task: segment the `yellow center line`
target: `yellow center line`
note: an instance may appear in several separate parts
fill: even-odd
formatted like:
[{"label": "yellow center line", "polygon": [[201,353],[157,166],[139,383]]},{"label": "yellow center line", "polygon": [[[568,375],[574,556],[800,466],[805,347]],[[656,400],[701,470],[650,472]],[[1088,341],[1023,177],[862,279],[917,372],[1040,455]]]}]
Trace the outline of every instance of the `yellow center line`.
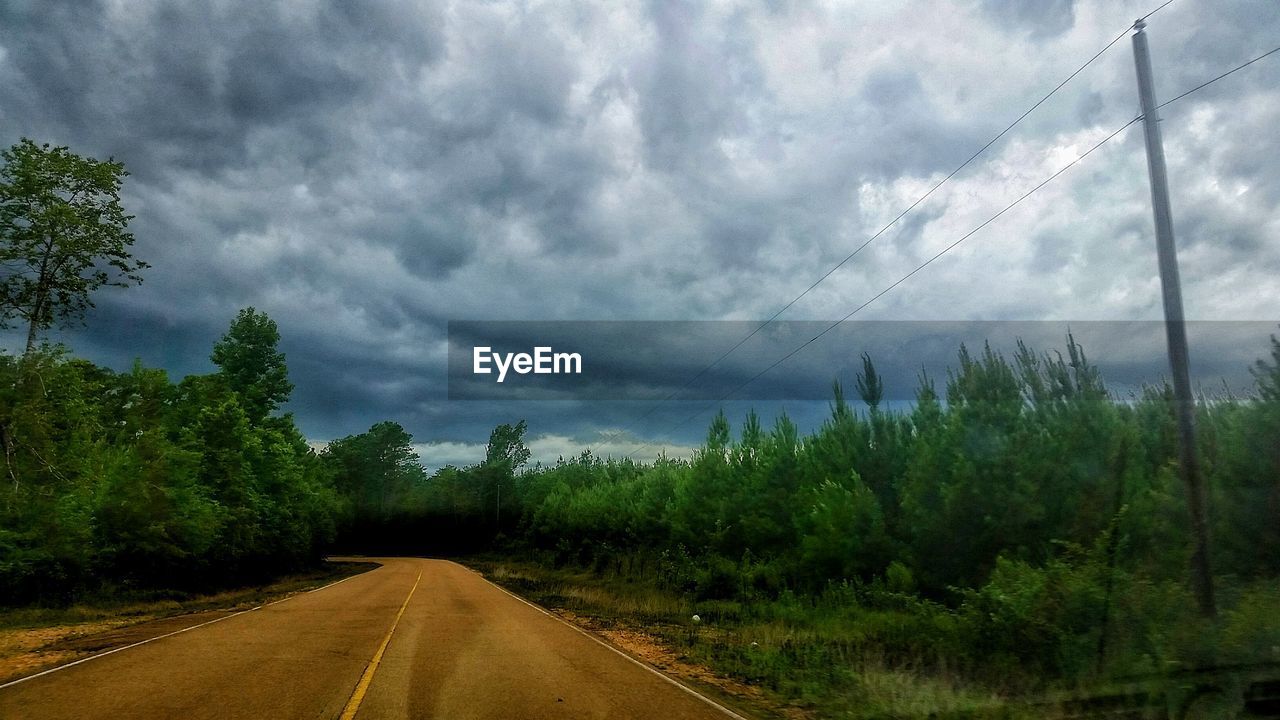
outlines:
[{"label": "yellow center line", "polygon": [[340,720],[353,720],[357,713],[379,664],[388,646],[392,636],[418,585],[422,574],[420,570],[414,584],[404,602],[400,608],[390,629],[365,670],[343,711],[340,716]]}]

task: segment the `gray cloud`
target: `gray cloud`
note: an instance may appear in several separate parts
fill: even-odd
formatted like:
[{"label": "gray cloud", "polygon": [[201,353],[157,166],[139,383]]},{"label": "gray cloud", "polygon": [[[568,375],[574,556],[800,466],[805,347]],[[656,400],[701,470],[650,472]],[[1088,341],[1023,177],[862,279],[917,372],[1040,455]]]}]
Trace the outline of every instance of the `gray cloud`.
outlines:
[{"label": "gray cloud", "polygon": [[1071,28],[1075,18],[1075,0],[1043,0],[1034,3],[1020,2],[1016,0],[984,0],[983,6],[992,22],[1004,24],[1012,30],[1026,32],[1032,37],[1042,39],[1060,34]]},{"label": "gray cloud", "polygon": [[[0,145],[28,136],[123,160],[134,174],[125,187],[140,255],[154,265],[139,289],[103,292],[87,328],[58,335],[83,355],[123,368],[136,356],[178,375],[209,371],[208,349],[240,307],[254,305],[278,320],[298,391],[291,406],[308,435],[321,440],[362,430],[380,418],[400,419],[422,443],[481,444],[493,424],[526,416],[548,447],[592,440],[638,414],[628,404],[445,403],[445,323],[452,319],[749,319],[769,316],[867,238],[1154,3],[1085,2],[828,5],[803,1],[764,4],[638,3],[121,3],[10,3],[0,6]],[[1160,312],[1141,140],[1137,127],[858,316],[870,319],[1153,319]],[[1280,173],[1272,160],[1280,154],[1280,61],[1270,58],[1166,109],[1163,114],[1189,314],[1207,320],[1280,318]],[[995,212],[1137,113],[1128,41],[1122,42],[956,179],[788,312],[791,319],[838,319]],[[1234,0],[1211,7],[1176,1],[1150,22],[1159,95],[1166,98],[1275,45],[1280,12],[1269,0]],[[687,445],[702,436],[703,420],[668,433],[688,407],[659,411],[633,432]]]}]

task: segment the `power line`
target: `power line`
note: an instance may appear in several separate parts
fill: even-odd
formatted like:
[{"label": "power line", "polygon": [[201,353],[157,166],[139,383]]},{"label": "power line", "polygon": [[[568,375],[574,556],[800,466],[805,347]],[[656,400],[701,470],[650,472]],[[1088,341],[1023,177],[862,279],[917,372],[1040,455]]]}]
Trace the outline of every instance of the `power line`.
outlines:
[{"label": "power line", "polygon": [[[800,352],[871,304],[903,283],[974,235],[1060,176],[1143,118],[1140,114],[1131,119],[1080,155],[1018,198],[903,276],[855,308],[839,320],[832,323],[820,332],[745,381],[736,386],[716,400],[700,408],[694,413],[667,430],[677,429],[728,398]],[[1207,87],[1236,72],[1280,51],[1278,46],[1160,104],[1156,109],[1163,108]],[[631,458],[642,450],[654,446],[656,442],[650,442],[627,454],[624,458]]]},{"label": "power line", "polygon": [[[694,419],[704,411],[724,401],[737,392],[796,355],[862,310],[949,252],[1015,207],[1141,119],[1140,115],[1133,118],[1047,178],[993,215],[860,305],[840,319],[831,323],[818,333],[745,381],[739,384],[713,402],[704,406],[670,429],[673,430]],[[654,443],[649,443],[624,457],[629,457]]]},{"label": "power line", "polygon": [[[604,439],[588,447],[587,452],[608,444],[629,429],[653,414],[663,404],[673,399],[792,307],[932,195],[1023,121],[1027,117],[1128,34],[1130,27],[1123,31],[1076,69],[996,135],[887,223],[790,301],[680,386],[652,405],[648,410],[625,427],[616,431]],[[1143,17],[1150,18],[1175,1],[1167,0]]]},{"label": "power line", "polygon": [[1277,47],[1223,73],[1195,87],[1190,89],[1159,105],[1158,109],[1167,106],[1224,78],[1269,56],[1280,51],[1280,47]]},{"label": "power line", "polygon": [[1175,1],[1173,0],[1168,0],[1155,9],[1146,14],[1147,15],[1142,16],[1141,20],[1145,20],[1149,19]]}]

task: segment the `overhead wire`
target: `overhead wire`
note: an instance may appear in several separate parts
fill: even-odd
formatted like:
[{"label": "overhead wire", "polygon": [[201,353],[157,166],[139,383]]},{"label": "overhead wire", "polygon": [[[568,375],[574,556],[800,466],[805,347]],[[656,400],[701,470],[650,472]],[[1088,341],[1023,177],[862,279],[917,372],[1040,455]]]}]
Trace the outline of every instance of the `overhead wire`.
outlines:
[{"label": "overhead wire", "polygon": [[[879,299],[964,242],[1037,192],[1142,119],[1143,115],[1138,115],[1116,129],[1094,145],[1035,186],[947,246],[852,310],[840,319],[831,323],[821,331],[742,383],[666,430],[670,432],[688,423],[709,409],[723,402],[767,373],[782,364]],[[1161,109],[1181,100],[1263,59],[1280,51],[1277,47],[1245,62],[1158,105],[1156,109]],[[659,441],[650,441],[622,457],[632,459],[643,450],[657,445]]]},{"label": "overhead wire", "polygon": [[[1021,123],[1036,110],[1127,35],[1131,27],[1125,29],[1078,67],[981,147],[898,214],[796,296],[681,385],[653,404],[649,409],[627,425],[599,441],[588,446],[586,452],[605,446],[653,414],[659,408],[691,386],[700,378],[732,354],[778,318],[905,217]],[[1145,15],[1141,19],[1149,19],[1170,5],[1176,0],[1167,0]]]}]

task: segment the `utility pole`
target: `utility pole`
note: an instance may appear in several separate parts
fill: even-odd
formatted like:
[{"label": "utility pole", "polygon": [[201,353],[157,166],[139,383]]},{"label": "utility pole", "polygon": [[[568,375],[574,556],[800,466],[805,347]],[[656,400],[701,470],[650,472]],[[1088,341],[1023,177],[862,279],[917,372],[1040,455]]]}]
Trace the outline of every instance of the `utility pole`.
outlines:
[{"label": "utility pole", "polygon": [[1192,580],[1201,615],[1212,618],[1216,612],[1209,548],[1210,542],[1206,506],[1206,495],[1196,450],[1194,413],[1195,409],[1188,369],[1188,348],[1170,206],[1166,168],[1144,19],[1138,19],[1134,25],[1133,44],[1152,197],[1169,359],[1171,367],[1180,444],[1180,469],[1187,493],[1194,547],[1192,558]]}]

